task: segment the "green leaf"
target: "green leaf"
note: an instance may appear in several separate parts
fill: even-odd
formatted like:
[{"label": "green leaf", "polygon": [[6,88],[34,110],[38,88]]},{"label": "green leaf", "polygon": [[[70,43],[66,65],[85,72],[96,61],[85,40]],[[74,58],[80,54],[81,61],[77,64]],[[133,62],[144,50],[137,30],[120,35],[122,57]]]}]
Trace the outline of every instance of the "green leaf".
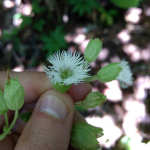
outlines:
[{"label": "green leaf", "polygon": [[126,8],[132,7],[136,7],[140,4],[138,3],[142,0],[110,0],[112,3],[118,7],[128,9]]},{"label": "green leaf", "polygon": [[28,112],[26,113],[22,113],[18,115],[18,119],[19,117],[22,121],[27,122],[28,122],[29,119],[32,114],[32,112]]}]

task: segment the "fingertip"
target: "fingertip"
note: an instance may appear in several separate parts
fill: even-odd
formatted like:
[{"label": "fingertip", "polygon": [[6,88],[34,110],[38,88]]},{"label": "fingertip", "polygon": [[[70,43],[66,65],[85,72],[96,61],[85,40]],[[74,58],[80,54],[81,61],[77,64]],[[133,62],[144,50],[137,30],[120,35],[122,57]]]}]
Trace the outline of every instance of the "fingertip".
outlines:
[{"label": "fingertip", "polygon": [[92,86],[88,83],[81,83],[77,85],[73,84],[69,90],[67,92],[72,98],[74,101],[75,102],[77,102],[85,99],[86,95],[92,91]]}]

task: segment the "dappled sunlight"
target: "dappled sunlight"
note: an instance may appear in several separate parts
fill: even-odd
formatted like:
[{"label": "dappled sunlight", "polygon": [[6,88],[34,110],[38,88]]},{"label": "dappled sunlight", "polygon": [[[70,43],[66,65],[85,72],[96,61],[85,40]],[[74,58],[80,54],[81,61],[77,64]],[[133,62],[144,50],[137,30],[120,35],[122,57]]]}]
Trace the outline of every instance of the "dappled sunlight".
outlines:
[{"label": "dappled sunlight", "polygon": [[141,101],[145,100],[146,96],[147,98],[148,93],[145,91],[148,89],[150,89],[150,76],[147,76],[142,75],[138,76],[135,82],[136,87],[135,85],[134,90],[135,98],[138,100],[143,100]]},{"label": "dappled sunlight", "polygon": [[21,9],[21,13],[24,15],[28,16],[31,15],[32,7],[30,4],[25,4],[27,5],[21,5],[23,6],[19,9]]},{"label": "dappled sunlight", "polygon": [[[99,143],[103,145],[108,148],[111,148],[109,147],[114,146],[116,141],[121,137],[122,133],[122,132],[115,124],[112,117],[108,115],[107,115],[103,117],[102,118],[94,116],[92,117],[87,117],[85,118],[87,122],[95,126],[100,127],[104,130],[103,132],[104,134],[105,135],[100,138],[98,138]],[[107,139],[108,141],[106,144]]]},{"label": "dappled sunlight", "polygon": [[139,50],[137,50],[133,53],[132,53],[130,58],[133,62],[137,62],[141,60],[141,54]]},{"label": "dappled sunlight", "polygon": [[102,48],[101,52],[100,53],[97,58],[98,60],[103,61],[107,58],[109,54],[109,50],[106,48]]},{"label": "dappled sunlight", "polygon": [[128,30],[125,29],[123,30],[122,31],[118,33],[117,37],[122,43],[126,43],[130,41],[131,37]]},{"label": "dappled sunlight", "polygon": [[120,56],[115,55],[117,56],[112,56],[110,59],[111,64],[112,63],[116,62],[120,62],[122,60],[118,57]]},{"label": "dappled sunlight", "polygon": [[46,64],[43,63],[39,64],[39,65],[36,69],[37,71],[44,72],[45,71],[45,67],[44,69],[45,65]]},{"label": "dappled sunlight", "polygon": [[17,27],[19,27],[23,20],[20,18],[16,18],[18,19],[13,19],[13,25]]},{"label": "dappled sunlight", "polygon": [[147,7],[144,11],[146,16],[150,16],[150,7]]},{"label": "dappled sunlight", "polygon": [[123,51],[128,55],[133,54],[134,56],[134,52],[135,52],[140,49],[134,44],[130,43],[131,44],[125,44],[123,47]]},{"label": "dappled sunlight", "polygon": [[93,68],[95,68],[97,65],[95,61],[91,63],[90,62],[90,66]]},{"label": "dappled sunlight", "polygon": [[79,47],[82,54],[83,52],[84,54],[85,49],[87,45],[90,40],[91,39],[87,39],[85,40],[81,43]]},{"label": "dappled sunlight", "polygon": [[[123,119],[123,128],[125,132],[128,137],[133,138],[133,136],[138,135],[136,134],[140,134],[139,130],[137,127],[138,124],[141,123],[146,114],[145,105],[141,102],[137,101],[133,98],[131,97],[129,97],[125,99],[123,103],[123,106],[126,110],[127,111]],[[142,139],[141,135],[139,135],[141,137]]]},{"label": "dappled sunlight", "polygon": [[67,16],[65,13],[62,17],[64,23],[67,23],[69,20],[68,14]]},{"label": "dappled sunlight", "polygon": [[87,37],[83,34],[77,34],[75,37],[74,35],[73,42],[79,44],[83,43],[86,38]]},{"label": "dappled sunlight", "polygon": [[108,100],[109,98],[109,100],[114,102],[121,101],[123,99],[123,95],[118,82],[119,81],[115,80],[114,81],[103,83],[107,86],[104,90],[104,96],[105,94]]},{"label": "dappled sunlight", "polygon": [[20,65],[21,66],[16,66],[16,67],[12,69],[12,71],[19,72],[25,71],[24,70],[24,66]]},{"label": "dappled sunlight", "polygon": [[15,6],[15,3],[13,1],[9,0],[4,0],[3,2],[3,6],[6,8],[11,8]]},{"label": "dappled sunlight", "polygon": [[133,7],[135,8],[129,8],[126,14],[125,15],[125,19],[127,22],[138,23],[140,20],[140,16],[142,12],[142,9],[140,8]]},{"label": "dappled sunlight", "polygon": [[142,59],[146,61],[150,61],[150,43],[147,48],[148,49],[142,49],[141,54]]}]

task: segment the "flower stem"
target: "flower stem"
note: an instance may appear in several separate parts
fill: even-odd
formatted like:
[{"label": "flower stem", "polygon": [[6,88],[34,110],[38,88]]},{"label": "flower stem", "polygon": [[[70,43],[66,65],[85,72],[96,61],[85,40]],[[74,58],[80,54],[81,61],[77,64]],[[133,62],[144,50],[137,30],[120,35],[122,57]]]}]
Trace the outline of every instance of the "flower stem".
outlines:
[{"label": "flower stem", "polygon": [[5,115],[6,127],[7,129],[9,125],[7,113],[6,111],[5,114],[3,115]]},{"label": "flower stem", "polygon": [[95,76],[92,76],[85,78],[86,83],[87,82],[91,82],[97,80],[98,80],[98,79],[97,75],[93,75]]},{"label": "flower stem", "polygon": [[18,110],[15,110],[15,113],[14,118],[11,124],[8,129],[5,130],[7,131],[2,132],[4,133],[0,135],[0,141],[4,139],[7,135],[8,134],[12,133],[11,132],[10,130],[11,130],[15,123],[17,119],[18,115]]},{"label": "flower stem", "polygon": [[82,106],[81,101],[74,103],[74,106],[81,106],[81,104]]}]

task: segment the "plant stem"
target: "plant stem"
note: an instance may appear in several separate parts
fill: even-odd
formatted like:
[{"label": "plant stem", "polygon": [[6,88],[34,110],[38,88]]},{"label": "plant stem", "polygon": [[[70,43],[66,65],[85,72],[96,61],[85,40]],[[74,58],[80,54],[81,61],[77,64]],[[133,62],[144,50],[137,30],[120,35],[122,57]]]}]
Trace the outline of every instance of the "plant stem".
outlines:
[{"label": "plant stem", "polygon": [[86,78],[85,79],[86,82],[91,82],[97,80],[98,80],[98,79],[97,75],[96,75]]},{"label": "plant stem", "polygon": [[6,127],[7,129],[9,125],[7,113],[6,111],[5,114],[3,115],[5,115]]},{"label": "plant stem", "polygon": [[4,139],[7,135],[8,134],[10,134],[10,131],[14,125],[18,117],[18,110],[15,110],[15,113],[14,118],[11,124],[7,130],[5,131],[4,132],[4,133],[0,135],[0,141]]},{"label": "plant stem", "polygon": [[74,103],[74,106],[81,106],[81,104],[82,106],[81,101]]}]

